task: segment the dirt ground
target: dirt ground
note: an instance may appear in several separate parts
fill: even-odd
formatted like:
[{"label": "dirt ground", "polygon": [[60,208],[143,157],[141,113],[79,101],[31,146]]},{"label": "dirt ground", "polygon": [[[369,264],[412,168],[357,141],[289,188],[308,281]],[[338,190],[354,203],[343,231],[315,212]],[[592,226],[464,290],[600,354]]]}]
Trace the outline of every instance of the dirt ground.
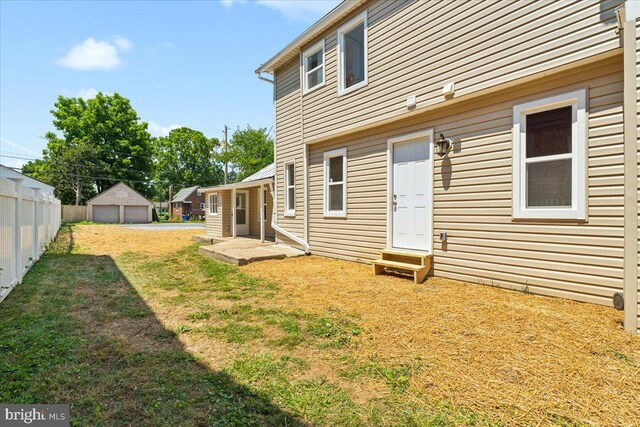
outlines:
[{"label": "dirt ground", "polygon": [[640,339],[632,337],[621,330],[622,313],[611,308],[539,296],[439,278],[430,278],[422,285],[414,285],[410,279],[373,275],[368,265],[311,256],[307,257],[251,264],[244,268],[245,272],[280,283],[282,296],[290,306],[313,311],[331,307],[360,316],[365,335],[358,357],[362,360],[376,360],[386,364],[417,364],[423,368],[416,370],[411,380],[413,386],[428,395],[482,411],[491,408],[534,418],[543,413],[606,425],[640,425]]},{"label": "dirt ground", "polygon": [[[251,264],[242,268],[243,272],[275,283],[279,286],[272,305],[320,313],[334,309],[359,319],[363,332],[358,350],[351,355],[354,363],[374,363],[387,366],[412,366],[410,386],[415,395],[426,396],[498,417],[508,424],[511,417],[534,420],[556,419],[559,425],[570,419],[583,424],[640,426],[640,339],[624,333],[621,326],[622,313],[611,308],[539,296],[439,278],[430,278],[423,284],[415,285],[408,279],[390,276],[374,276],[368,265],[311,256]],[[134,230],[109,226],[85,226],[74,236],[74,244],[86,251],[114,256],[129,252],[162,255],[192,244],[193,230],[165,231]]]}]

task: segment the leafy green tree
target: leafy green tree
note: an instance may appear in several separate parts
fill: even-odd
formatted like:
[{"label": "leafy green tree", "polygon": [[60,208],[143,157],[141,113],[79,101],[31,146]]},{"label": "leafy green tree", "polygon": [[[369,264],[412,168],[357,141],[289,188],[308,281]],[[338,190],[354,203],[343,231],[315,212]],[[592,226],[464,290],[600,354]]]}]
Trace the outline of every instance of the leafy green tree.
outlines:
[{"label": "leafy green tree", "polygon": [[220,154],[219,157],[222,162],[228,161],[234,169],[235,178],[239,181],[249,176],[273,162],[274,152],[273,140],[269,135],[266,128],[259,128],[255,129],[248,125],[245,130],[238,128],[233,134],[229,142],[227,151]]},{"label": "leafy green tree", "polygon": [[168,136],[157,138],[154,142],[154,147],[156,176],[156,182],[160,192],[164,195],[169,185],[173,184],[178,188],[196,185],[206,186],[221,184],[223,177],[223,172],[221,166],[216,160],[216,150],[220,145],[219,141],[215,138],[208,139],[202,132],[185,127],[171,130]]},{"label": "leafy green tree", "polygon": [[151,148],[151,137],[147,129],[147,123],[142,122],[128,100],[118,94],[108,95],[98,93],[96,97],[86,101],[81,98],[59,96],[51,113],[54,117],[53,124],[62,136],[49,132],[45,137],[47,141],[47,148],[44,152],[46,165],[35,165],[46,178],[48,183],[68,191],[70,187],[76,193],[75,200],[86,201],[84,191],[101,192],[122,180],[141,193],[147,195],[152,191],[150,180],[153,175],[153,166]]},{"label": "leafy green tree", "polygon": [[[42,160],[36,160],[25,165],[23,169],[35,178],[55,186],[56,190],[56,196],[65,204],[73,204],[78,205],[85,202],[96,194],[94,176],[97,172],[95,164],[97,151],[92,145],[81,143],[67,146],[64,150],[59,150],[52,152],[44,149],[44,156]],[[52,145],[62,144],[53,133],[49,132],[45,137]]]}]

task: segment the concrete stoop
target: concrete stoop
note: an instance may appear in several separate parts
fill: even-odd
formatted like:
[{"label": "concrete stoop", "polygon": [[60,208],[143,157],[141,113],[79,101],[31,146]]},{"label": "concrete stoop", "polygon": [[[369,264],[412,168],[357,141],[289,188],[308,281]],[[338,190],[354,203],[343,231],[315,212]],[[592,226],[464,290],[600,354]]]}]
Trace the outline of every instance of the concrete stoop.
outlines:
[{"label": "concrete stoop", "polygon": [[277,245],[272,242],[261,242],[257,239],[245,238],[238,238],[234,239],[227,239],[216,242],[214,240],[213,245],[201,246],[199,252],[204,255],[235,265],[242,266],[254,262],[277,259],[283,259],[289,257],[302,256],[305,252],[283,245]]}]

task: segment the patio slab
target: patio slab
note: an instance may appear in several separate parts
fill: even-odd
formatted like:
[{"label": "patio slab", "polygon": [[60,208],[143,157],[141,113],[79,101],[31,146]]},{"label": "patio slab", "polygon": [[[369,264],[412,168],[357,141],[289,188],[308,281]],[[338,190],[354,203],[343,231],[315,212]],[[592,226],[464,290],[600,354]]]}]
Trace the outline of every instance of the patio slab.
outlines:
[{"label": "patio slab", "polygon": [[269,241],[261,243],[259,239],[251,238],[226,238],[211,245],[201,246],[199,252],[204,255],[209,256],[228,263],[240,266],[259,261],[277,259],[281,259],[305,255],[303,251]]}]

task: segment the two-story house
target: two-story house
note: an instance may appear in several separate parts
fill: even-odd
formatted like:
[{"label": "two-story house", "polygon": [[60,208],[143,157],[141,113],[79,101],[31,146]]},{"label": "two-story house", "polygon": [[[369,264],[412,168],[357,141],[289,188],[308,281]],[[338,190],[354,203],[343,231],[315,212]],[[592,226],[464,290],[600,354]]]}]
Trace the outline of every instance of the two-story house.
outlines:
[{"label": "two-story house", "polygon": [[401,267],[416,255],[438,276],[599,304],[624,304],[625,329],[636,334],[639,325],[638,164],[638,20],[640,4],[630,1],[428,1],[345,0],[256,70],[259,77],[274,84],[276,145],[274,178],[259,185],[275,198],[272,224],[277,240],[318,255],[376,264],[377,268]]}]

